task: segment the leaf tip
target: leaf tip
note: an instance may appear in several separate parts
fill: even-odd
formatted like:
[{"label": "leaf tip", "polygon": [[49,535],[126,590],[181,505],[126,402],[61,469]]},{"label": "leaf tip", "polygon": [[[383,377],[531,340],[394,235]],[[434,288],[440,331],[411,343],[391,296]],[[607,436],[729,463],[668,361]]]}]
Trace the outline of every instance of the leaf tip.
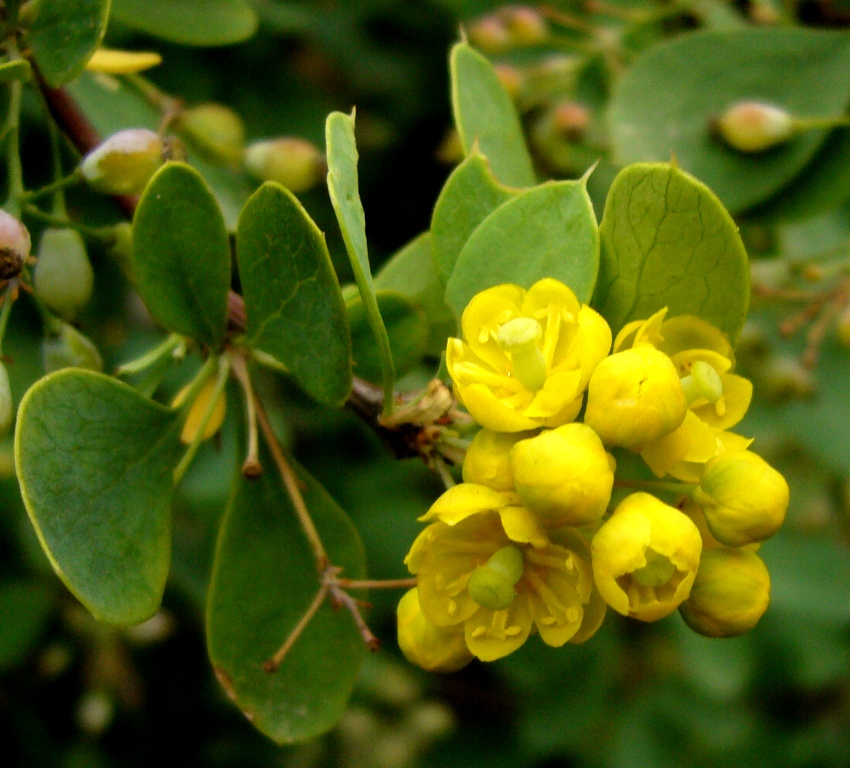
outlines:
[{"label": "leaf tip", "polygon": [[580,178],[579,181],[586,189],[587,182],[600,163],[602,159],[597,159],[584,173]]}]

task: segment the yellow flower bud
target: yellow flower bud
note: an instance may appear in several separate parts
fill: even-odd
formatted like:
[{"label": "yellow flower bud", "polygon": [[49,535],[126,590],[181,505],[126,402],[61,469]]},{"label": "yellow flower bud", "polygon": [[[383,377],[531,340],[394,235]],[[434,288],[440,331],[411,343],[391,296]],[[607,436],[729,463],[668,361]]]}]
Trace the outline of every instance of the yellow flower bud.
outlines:
[{"label": "yellow flower bud", "polygon": [[549,31],[547,22],[536,9],[529,7],[508,8],[503,11],[512,42],[522,46],[533,46],[542,44],[549,38]]},{"label": "yellow flower bud", "polygon": [[795,133],[795,120],[787,111],[772,105],[755,101],[743,101],[735,104],[726,111],[715,124],[717,134],[733,148],[746,153],[758,153],[788,141]]},{"label": "yellow flower bud", "polygon": [[762,560],[752,552],[736,549],[718,548],[704,552],[689,598],[679,608],[681,615],[689,627],[699,634],[710,637],[733,637],[746,633],[755,626],[767,608],[770,600],[770,579],[768,571]]},{"label": "yellow flower bud", "polygon": [[0,280],[7,280],[15,277],[20,273],[24,263],[31,253],[31,241],[29,232],[22,222],[4,211],[0,210]]},{"label": "yellow flower bud", "polygon": [[184,111],[180,117],[180,126],[199,147],[203,151],[227,162],[236,163],[241,159],[244,149],[245,132],[244,125],[239,115],[231,109],[223,105],[215,103],[206,103]]},{"label": "yellow flower bud", "polygon": [[427,621],[420,608],[418,589],[414,588],[408,591],[399,602],[397,612],[399,646],[407,659],[427,671],[436,672],[452,672],[462,669],[472,660],[473,656],[468,649],[462,631],[448,631],[439,629]]},{"label": "yellow flower bud", "polygon": [[[209,378],[201,389],[190,409],[181,434],[181,441],[187,445],[193,442],[200,428],[201,422],[214,395],[216,387],[216,377]],[[203,433],[202,440],[209,439],[222,427],[226,410],[226,399],[223,394],[217,401],[211,416]],[[172,407],[178,408],[183,402],[192,384],[183,388],[173,400]]]},{"label": "yellow flower bud", "polygon": [[516,490],[523,504],[535,514],[545,527],[580,526],[598,521],[604,513],[610,500],[614,477],[613,458],[606,453],[601,440],[591,428],[582,423],[571,423],[517,443],[511,453],[511,462]]},{"label": "yellow flower bud", "polygon": [[649,494],[640,492],[630,495],[620,503],[609,520],[604,523],[594,536],[591,546],[594,576],[598,590],[606,602],[619,613],[646,621],[655,621],[671,613],[688,597],[699,565],[702,544],[698,529],[686,515]]},{"label": "yellow flower bud", "polygon": [[154,52],[141,52],[99,48],[88,61],[85,68],[89,71],[115,75],[137,73],[159,65],[162,61],[161,55]]},{"label": "yellow flower bud", "polygon": [[613,354],[598,365],[590,380],[585,422],[598,433],[604,444],[637,449],[672,432],[682,424],[687,411],[687,404],[677,371],[669,357],[648,344],[642,345]]},{"label": "yellow flower bud", "polygon": [[719,541],[729,546],[737,547],[765,540],[777,532],[783,522],[789,501],[789,488],[783,476],[755,453],[745,450],[723,454],[708,462],[699,487],[694,494],[694,500],[702,506],[709,529]]},{"label": "yellow flower bud", "polygon": [[131,195],[141,193],[151,177],[163,163],[164,144],[156,133],[146,129],[126,129],[113,134],[85,157],[80,166],[81,173],[90,186],[101,193],[115,195]]},{"label": "yellow flower bud", "polygon": [[322,180],[326,173],[326,164],[324,154],[313,144],[301,138],[282,138],[255,142],[248,146],[244,155],[244,163],[249,172],[261,180],[277,181],[295,193],[302,193],[312,188]]},{"label": "yellow flower bud", "polygon": [[514,445],[520,440],[530,437],[534,433],[528,432],[504,433],[483,429],[478,432],[467,450],[462,469],[464,482],[482,485],[497,491],[505,492],[514,491],[513,472],[510,465],[510,452]]},{"label": "yellow flower bud", "polygon": [[487,429],[502,432],[519,432],[543,426],[555,427],[572,421],[580,410],[583,392],[593,371],[610,350],[611,332],[605,320],[592,309],[580,304],[571,290],[556,280],[547,278],[536,283],[527,291],[515,285],[500,285],[477,294],[464,311],[462,319],[463,340],[449,338],[446,361],[457,395],[475,420]]},{"label": "yellow flower bud", "polygon": [[483,52],[489,54],[503,53],[511,48],[513,43],[512,37],[504,21],[496,16],[490,15],[482,18],[471,25],[468,30],[470,39],[475,46]]}]

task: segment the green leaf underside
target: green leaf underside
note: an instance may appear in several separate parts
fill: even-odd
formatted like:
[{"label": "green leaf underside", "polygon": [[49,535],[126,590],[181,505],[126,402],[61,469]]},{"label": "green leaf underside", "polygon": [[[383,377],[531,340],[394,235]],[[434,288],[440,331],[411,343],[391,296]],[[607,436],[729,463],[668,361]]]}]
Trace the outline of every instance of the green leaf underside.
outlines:
[{"label": "green leaf underside", "polygon": [[103,38],[110,9],[110,0],[40,0],[28,39],[33,55],[46,82],[52,87],[57,88],[79,76]]},{"label": "green leaf underside", "polygon": [[457,323],[451,310],[444,302],[444,288],[437,276],[432,255],[433,233],[424,232],[412,240],[389,259],[375,278],[375,288],[395,291],[408,297],[425,312],[429,327],[429,336],[426,348],[427,353],[437,357],[445,351],[447,338],[455,334],[457,329]]},{"label": "green leaf underside", "polygon": [[494,174],[504,184],[515,187],[531,187],[537,182],[518,115],[513,103],[501,83],[491,63],[482,55],[465,43],[458,43],[453,48],[450,57],[452,104],[455,123],[465,155],[470,155],[476,145],[489,160]]},{"label": "green leaf underside", "polygon": [[446,289],[446,302],[459,318],[472,297],[482,290],[504,283],[513,283],[527,289],[540,279],[550,277],[560,280],[570,287],[581,302],[589,302],[593,292],[599,264],[599,234],[591,202],[582,181],[565,181],[548,183],[523,192],[500,206],[480,224],[463,247]]},{"label": "green leaf underside", "polygon": [[431,224],[433,259],[439,280],[445,285],[451,276],[461,250],[472,233],[485,218],[503,203],[515,196],[520,191],[501,185],[493,174],[486,158],[475,149],[450,175],[441,192],[434,209]]},{"label": "green leaf underside", "polygon": [[[415,368],[424,357],[429,339],[429,324],[425,312],[400,292],[378,290],[376,294],[377,302],[388,333],[396,373],[399,378]],[[351,330],[354,365],[354,371],[358,376],[380,386],[382,379],[382,371],[380,353],[374,340],[363,303],[358,294],[348,305],[348,314]]]},{"label": "green leaf underside", "polygon": [[180,451],[178,413],[148,400],[126,384],[94,372],[66,369],[43,378],[28,391],[20,405],[15,443],[16,466],[25,505],[44,549],[60,578],[98,620],[117,625],[135,624],[149,618],[159,606],[170,564],[170,503],[173,486],[172,472]]},{"label": "green leaf underside", "polygon": [[252,346],[271,355],[284,364],[306,392],[320,402],[333,406],[343,404],[350,391],[352,378],[351,363],[351,339],[345,305],[323,235],[296,198],[281,185],[268,181],[248,200],[240,218],[237,233],[237,253],[241,283],[246,306],[248,342]]},{"label": "green leaf underside", "polygon": [[186,45],[203,46],[225,45],[239,42],[250,37],[256,32],[258,21],[257,12],[244,0],[142,0],[113,0],[113,17],[125,25],[170,42]]},{"label": "green leaf underside", "polygon": [[733,221],[718,199],[704,184],[669,164],[636,164],[623,170],[616,178],[609,193],[601,226],[602,254],[595,306],[608,321],[615,335],[628,321],[647,318],[664,307],[668,307],[668,317],[684,314],[697,315],[728,334],[733,344],[737,342],[746,317],[750,292],[747,254]]},{"label": "green leaf underside", "polygon": [[217,347],[223,341],[227,319],[227,296],[230,284],[230,245],[227,231],[216,199],[199,173],[184,163],[168,163],[155,174],[144,191],[135,214],[133,229],[133,268],[137,287],[149,311],[167,329],[196,339],[210,346]]},{"label": "green leaf underside", "polygon": [[737,152],[710,135],[710,120],[741,100],[756,100],[776,105],[799,117],[825,117],[842,115],[850,98],[850,36],[844,33],[796,29],[750,29],[693,33],[654,48],[634,65],[621,80],[612,99],[610,118],[615,157],[619,162],[667,161],[673,151],[680,166],[707,184],[734,214],[763,201],[789,182],[811,159],[826,137],[826,130],[808,131],[782,146],[755,155]]},{"label": "green leaf underside", "polygon": [[[278,650],[312,602],[320,586],[315,561],[270,455],[264,451],[261,457],[265,471],[259,479],[248,480],[238,473],[233,494],[220,531],[207,606],[207,638],[210,657],[222,686],[255,727],[280,744],[298,742],[319,735],[334,726],[345,710],[366,648],[348,611],[334,609],[327,600],[290,650],[277,672],[268,674],[261,665]],[[350,520],[315,479],[296,465],[304,499],[332,562],[343,567],[346,578],[364,578],[365,557],[360,539]]]}]

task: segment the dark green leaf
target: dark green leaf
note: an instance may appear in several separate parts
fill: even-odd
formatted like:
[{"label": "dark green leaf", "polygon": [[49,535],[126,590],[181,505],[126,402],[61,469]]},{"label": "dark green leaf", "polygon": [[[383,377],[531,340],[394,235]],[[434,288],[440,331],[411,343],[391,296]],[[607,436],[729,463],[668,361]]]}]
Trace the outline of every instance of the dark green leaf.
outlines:
[{"label": "dark green leaf", "polygon": [[133,272],[139,292],[152,315],[168,329],[215,347],[223,340],[227,318],[227,294],[229,289],[231,260],[228,234],[216,199],[199,173],[183,163],[168,163],[155,174],[144,191],[135,214],[133,229]]},{"label": "dark green leaf", "polygon": [[81,74],[86,64],[100,44],[103,37],[110,8],[110,0],[40,0],[36,6],[36,13],[29,36],[29,41],[34,57],[45,80],[52,87],[57,88]]},{"label": "dark green leaf", "polygon": [[[222,686],[255,727],[279,743],[304,741],[328,730],[339,720],[345,709],[366,648],[349,613],[335,610],[326,600],[275,673],[264,672],[262,664],[278,650],[312,602],[320,587],[314,558],[270,455],[263,453],[262,460],[265,471],[259,479],[247,480],[239,473],[234,494],[220,531],[208,600],[207,635],[210,657]],[[300,467],[296,467],[305,501],[332,563],[343,567],[345,576],[356,579],[365,576],[365,557],[356,529],[324,489]]]},{"label": "dark green leaf", "polygon": [[[376,294],[378,307],[387,329],[396,374],[400,378],[415,368],[424,358],[429,338],[429,323],[424,311],[402,294],[394,291],[379,290]],[[365,309],[358,294],[347,304],[351,331],[354,365],[354,371],[358,376],[378,385],[382,383],[382,370],[380,353],[371,331]]]},{"label": "dark green leaf", "polygon": [[455,122],[465,154],[470,155],[476,147],[488,158],[494,174],[502,183],[516,187],[531,187],[537,182],[516,109],[489,61],[466,43],[458,43],[452,50],[450,58],[452,101]]},{"label": "dark green leaf", "polygon": [[727,333],[734,345],[738,340],[746,315],[749,299],[749,275],[747,255],[735,224],[716,196],[702,183],[670,164],[641,164],[630,165],[618,175],[609,193],[601,226],[602,254],[595,305],[608,321],[615,333],[630,320],[644,319],[666,306],[669,310],[668,316],[691,314],[699,316]]},{"label": "dark green leaf", "polygon": [[0,616],[4,617],[0,625],[0,672],[20,664],[43,630],[54,608],[54,596],[51,589],[42,584],[15,581],[0,583]]},{"label": "dark green leaf", "polygon": [[446,302],[459,318],[472,297],[482,290],[504,283],[514,283],[526,288],[544,277],[555,278],[567,284],[582,302],[588,302],[592,296],[599,264],[599,234],[593,209],[583,181],[565,181],[547,183],[524,192],[504,203],[486,218],[475,230],[462,249],[446,290]]},{"label": "dark green leaf", "polygon": [[440,281],[445,285],[451,276],[461,250],[472,233],[481,222],[500,205],[515,196],[519,191],[501,185],[493,175],[487,160],[480,152],[475,150],[452,172],[445,184],[436,203],[431,223],[433,258]]},{"label": "dark green leaf", "polygon": [[281,185],[268,181],[250,198],[241,215],[237,233],[237,251],[241,283],[246,306],[248,340],[250,345],[271,355],[284,364],[304,389],[317,400],[328,405],[341,405],[351,389],[351,341],[345,305],[323,235],[297,199]]},{"label": "dark green leaf", "polygon": [[0,66],[0,83],[8,83],[14,80],[28,81],[32,75],[32,70],[28,61],[24,59],[19,59],[6,62]]},{"label": "dark green leaf", "polygon": [[455,334],[457,326],[453,313],[445,303],[444,296],[444,288],[437,277],[432,256],[433,234],[426,232],[415,238],[389,259],[375,279],[376,288],[396,291],[408,297],[425,312],[430,330],[426,350],[428,354],[438,357],[445,350],[447,338]]},{"label": "dark green leaf", "polygon": [[60,578],[98,620],[115,624],[135,624],[148,618],[158,609],[168,572],[170,556],[170,503],[173,486],[172,472],[180,449],[178,413],[148,400],[131,387],[101,374],[68,368],[41,379],[27,393],[20,405],[15,444],[16,467],[25,505],[47,555]]},{"label": "dark green leaf", "polygon": [[126,25],[156,37],[179,44],[197,46],[220,46],[239,42],[252,36],[256,31],[258,22],[257,15],[249,3],[243,0],[155,0],[113,0],[113,17]]},{"label": "dark green leaf", "polygon": [[826,130],[806,132],[783,146],[756,155],[737,152],[711,136],[709,121],[740,100],[756,100],[776,105],[801,118],[842,115],[850,98],[850,38],[847,34],[786,27],[694,33],[654,48],[637,62],[619,82],[612,101],[610,116],[615,156],[621,163],[669,160],[672,151],[683,168],[707,184],[734,213],[767,199],[800,172],[826,138]]}]

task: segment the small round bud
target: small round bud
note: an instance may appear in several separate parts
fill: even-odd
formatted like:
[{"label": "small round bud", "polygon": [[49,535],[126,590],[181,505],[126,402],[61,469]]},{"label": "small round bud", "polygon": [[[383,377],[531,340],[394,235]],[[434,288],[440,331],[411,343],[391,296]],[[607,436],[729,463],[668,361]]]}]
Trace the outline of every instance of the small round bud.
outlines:
[{"label": "small round bud", "polygon": [[603,515],[610,500],[614,477],[612,463],[599,437],[589,426],[579,423],[571,423],[517,443],[511,453],[511,462],[516,490],[525,506],[532,511],[542,524],[547,527],[580,526],[598,521]]},{"label": "small round bud", "polygon": [[591,115],[587,107],[575,102],[565,102],[556,106],[552,114],[552,124],[554,129],[570,141],[578,141],[583,138],[590,124]]},{"label": "small round bud", "polygon": [[75,230],[68,228],[49,228],[43,232],[38,249],[38,260],[35,268],[34,281],[35,294],[51,311],[66,320],[72,320],[81,308],[87,304],[92,295],[94,280],[94,276],[82,236]]},{"label": "small round bud", "polygon": [[747,153],[758,153],[788,141],[794,135],[795,125],[793,117],[783,109],[764,103],[753,101],[742,101],[729,108],[715,123],[715,128],[719,136],[735,149]]},{"label": "small round bud", "polygon": [[762,560],[752,552],[736,549],[719,548],[704,552],[689,598],[679,609],[684,620],[693,631],[708,637],[734,637],[750,631],[757,623],[769,605],[770,597],[770,579],[768,571]]},{"label": "small round bud", "polygon": [[546,42],[549,36],[549,30],[547,24],[538,11],[530,7],[507,8],[504,13],[511,39],[514,44],[524,46],[534,46]]},{"label": "small round bud", "polygon": [[24,263],[30,254],[31,246],[31,240],[27,228],[17,219],[4,211],[0,210],[0,280],[7,280],[15,277],[20,273]]},{"label": "small round bud", "polygon": [[483,429],[478,432],[467,450],[463,465],[463,478],[465,482],[486,486],[499,492],[509,492],[514,490],[513,472],[510,465],[510,452],[517,442],[531,436],[533,432],[504,433]]},{"label": "small round bud", "polygon": [[11,427],[15,415],[12,395],[8,372],[4,364],[0,361],[0,436],[5,435]]},{"label": "small round bud", "polygon": [[415,588],[408,591],[400,600],[397,610],[399,646],[407,659],[427,671],[442,672],[452,672],[464,668],[473,658],[467,647],[462,631],[445,631],[432,625],[423,615],[419,601],[419,590]]},{"label": "small round bud", "polygon": [[765,399],[772,402],[784,402],[798,398],[805,398],[811,396],[815,390],[815,382],[811,372],[802,366],[798,358],[785,355],[776,355],[763,362],[753,371],[757,379],[758,390]]},{"label": "small round bud", "polygon": [[469,596],[480,606],[493,610],[503,610],[512,606],[516,594],[513,588],[523,575],[524,563],[522,552],[518,547],[508,545],[496,551],[484,566],[479,566],[473,571],[468,584]]},{"label": "small round bud", "polygon": [[231,109],[221,104],[207,103],[184,111],[180,118],[180,126],[198,146],[200,150],[231,163],[237,163],[241,158],[244,150],[245,132],[243,123],[239,115]]},{"label": "small round bud", "polygon": [[693,498],[702,508],[709,528],[717,540],[729,546],[738,547],[765,540],[776,533],[783,523],[789,500],[789,487],[783,476],[755,453],[745,450],[722,454],[708,462],[699,487],[694,493]]},{"label": "small round bud", "polygon": [[282,138],[255,142],[248,146],[244,155],[244,163],[249,172],[259,179],[278,182],[295,193],[305,192],[313,187],[323,179],[326,173],[325,157],[314,144],[299,138]]},{"label": "small round bud", "polygon": [[520,94],[524,83],[522,74],[518,68],[509,64],[496,64],[494,69],[503,87],[510,97],[514,100]]},{"label": "small round bud", "polygon": [[131,195],[141,193],[151,177],[163,163],[164,144],[157,134],[147,129],[126,129],[113,134],[85,157],[80,167],[83,176],[91,187],[100,192],[113,195]]},{"label": "small round bud", "polygon": [[46,374],[65,368],[74,367],[101,372],[103,368],[103,362],[99,352],[91,340],[67,323],[62,323],[57,333],[45,336],[42,342],[41,349],[42,364]]},{"label": "small round bud", "polygon": [[[202,421],[216,390],[217,379],[213,377],[206,381],[197,396],[190,409],[181,434],[181,441],[188,445],[192,443],[200,430]],[[226,409],[226,399],[223,394],[217,401],[210,418],[205,428],[201,439],[206,440],[212,437],[221,427],[224,421]],[[192,384],[188,384],[179,392],[172,402],[172,407],[177,408],[183,403]]]},{"label": "small round bud", "polygon": [[512,36],[503,20],[496,16],[492,15],[480,19],[469,27],[469,37],[475,47],[487,54],[496,54],[505,52],[511,48],[513,43]]}]

